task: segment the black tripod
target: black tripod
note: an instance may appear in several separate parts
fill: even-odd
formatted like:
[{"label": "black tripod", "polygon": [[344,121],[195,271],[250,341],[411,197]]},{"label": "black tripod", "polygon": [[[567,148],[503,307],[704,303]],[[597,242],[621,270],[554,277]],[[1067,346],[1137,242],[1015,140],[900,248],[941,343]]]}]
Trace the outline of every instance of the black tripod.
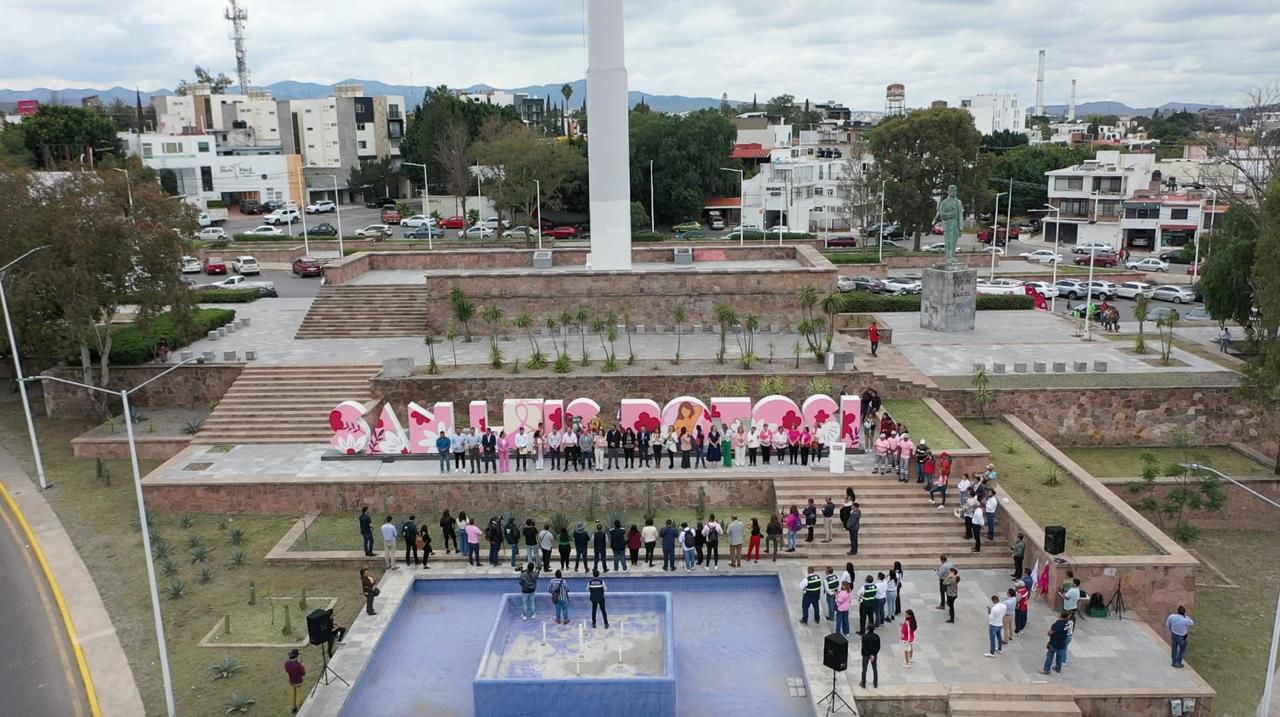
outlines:
[{"label": "black tripod", "polygon": [[1125,603],[1122,591],[1122,583],[1118,580],[1116,591],[1107,605],[1108,610],[1116,615],[1117,619],[1123,619],[1123,613],[1125,609]]},{"label": "black tripod", "polygon": [[329,658],[326,643],[321,643],[315,646],[319,647],[322,655],[322,675],[316,684],[330,685],[334,680],[341,682],[349,688],[351,684],[340,676],[336,671],[329,667],[328,662]]},{"label": "black tripod", "polygon": [[832,688],[823,698],[818,701],[817,705],[821,706],[826,702],[827,708],[824,714],[831,715],[840,711],[840,706],[856,716],[856,710],[845,700],[838,693],[836,688],[838,671],[833,669],[832,672]]}]

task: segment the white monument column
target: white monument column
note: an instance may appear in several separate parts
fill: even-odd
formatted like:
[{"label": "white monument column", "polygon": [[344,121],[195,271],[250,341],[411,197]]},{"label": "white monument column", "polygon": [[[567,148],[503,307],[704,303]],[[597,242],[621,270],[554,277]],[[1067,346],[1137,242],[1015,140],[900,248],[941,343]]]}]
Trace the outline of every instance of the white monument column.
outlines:
[{"label": "white monument column", "polygon": [[587,0],[588,43],[587,92],[591,252],[591,268],[601,270],[629,270],[631,266],[630,189],[629,176],[628,83],[624,60],[623,0]]}]

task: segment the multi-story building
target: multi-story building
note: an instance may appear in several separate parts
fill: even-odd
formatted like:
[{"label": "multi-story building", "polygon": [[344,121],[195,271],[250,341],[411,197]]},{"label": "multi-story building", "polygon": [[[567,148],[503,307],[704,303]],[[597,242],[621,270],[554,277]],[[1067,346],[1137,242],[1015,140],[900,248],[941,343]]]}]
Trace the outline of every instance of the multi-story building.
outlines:
[{"label": "multi-story building", "polygon": [[157,115],[157,128],[160,133],[167,134],[201,133],[230,128],[224,108],[248,100],[244,95],[212,94],[208,84],[194,84],[187,95],[158,95],[150,98]]},{"label": "multi-story building", "polygon": [[457,96],[464,101],[514,107],[520,115],[522,121],[528,125],[540,124],[548,109],[548,102],[546,98],[494,89],[471,91],[458,91]]},{"label": "multi-story building", "polygon": [[1020,133],[1026,133],[1025,112],[1015,95],[1001,94],[979,94],[974,96],[960,99],[960,107],[971,114],[975,126],[982,134],[987,135],[1002,131],[1010,131]]},{"label": "multi-story building", "polygon": [[1151,154],[1123,154],[1118,151],[1099,151],[1095,158],[1074,166],[1047,172],[1049,203],[1059,211],[1045,213],[1044,240],[1071,244],[1090,242],[1105,242],[1116,246],[1120,243],[1121,223],[1125,199],[1132,197],[1138,190],[1150,188],[1155,167],[1155,156]]},{"label": "multi-story building", "polygon": [[1123,203],[1123,217],[1121,221],[1122,239],[1121,247],[1157,252],[1180,247],[1193,242],[1204,226],[1208,217],[1213,215],[1208,211],[1206,192],[1191,192],[1183,194],[1166,194],[1159,185],[1161,180],[1156,176],[1150,189],[1140,190]]},{"label": "multi-story building", "polygon": [[303,201],[296,187],[300,177],[299,157],[283,154],[278,146],[270,154],[267,147],[252,147],[252,154],[239,154],[235,148],[219,148],[215,135],[209,133],[183,135],[118,133],[129,154],[139,156],[145,165],[156,170],[173,172],[178,192],[200,207],[207,207],[210,201],[221,202],[225,207],[237,204],[241,199]]}]

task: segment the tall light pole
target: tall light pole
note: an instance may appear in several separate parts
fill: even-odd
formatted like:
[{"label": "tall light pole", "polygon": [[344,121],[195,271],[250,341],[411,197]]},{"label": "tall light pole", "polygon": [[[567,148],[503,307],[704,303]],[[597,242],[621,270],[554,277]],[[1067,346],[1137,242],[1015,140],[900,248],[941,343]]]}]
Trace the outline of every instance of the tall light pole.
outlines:
[{"label": "tall light pole", "polygon": [[429,211],[429,204],[430,198],[428,184],[427,169],[427,165],[424,163],[402,162],[402,165],[409,166],[417,166],[422,168],[424,185],[423,194],[423,215],[426,219],[426,224],[428,227],[428,236],[429,250],[433,250],[432,230],[433,225]]},{"label": "tall light pole", "polygon": [[740,242],[740,246],[744,246],[745,220],[745,175],[744,170],[720,167],[721,171],[733,172],[739,174],[740,180],[739,234]]},{"label": "tall light pole", "polygon": [[535,180],[536,197],[535,202],[536,214],[538,250],[542,249],[541,209],[540,194],[540,180]]},{"label": "tall light pole", "polygon": [[180,362],[133,388],[116,391],[47,375],[33,377],[28,380],[47,380],[120,397],[122,401],[133,475],[136,500],[143,541],[154,624],[160,657],[162,677],[165,694],[167,713],[168,717],[176,717],[176,708],[165,633],[159,599],[154,563],[151,553],[151,533],[147,520],[130,402],[129,395],[179,368],[197,360],[193,358]]},{"label": "tall light pole", "polygon": [[338,179],[336,175],[331,174],[325,175],[333,180],[335,212],[338,225],[337,229],[339,249],[339,258],[344,257],[341,211],[340,203],[338,193]]},{"label": "tall light pole", "polygon": [[12,321],[10,316],[3,284],[6,272],[8,269],[32,254],[48,248],[47,244],[30,250],[0,268],[0,309],[2,309],[15,370],[15,376],[18,384],[39,483],[42,490],[47,489],[48,485],[26,389],[18,344],[16,340]]},{"label": "tall light pole", "polygon": [[484,220],[483,213],[482,180],[482,176],[480,170],[480,166],[477,160],[475,164],[475,173],[477,181],[477,207],[478,223]]},{"label": "tall light pole", "polygon": [[113,171],[121,172],[125,177],[129,212],[129,216],[132,221],[133,218],[133,211],[134,207],[131,190],[131,182],[128,169],[113,168]]},{"label": "tall light pole", "polygon": [[[1055,257],[1058,256],[1060,235],[1060,208],[1046,203],[1043,208],[1032,209],[1031,212],[1044,213],[1052,212],[1055,214],[1054,223],[1054,247]],[[1052,276],[1051,281],[1056,287],[1057,275],[1057,271],[1059,262],[1056,258],[1052,264]],[[1056,311],[1056,292],[1050,300],[1050,308],[1051,312]]]},{"label": "tall light pole", "polygon": [[[305,205],[298,213],[301,219],[302,225],[304,244],[304,254],[310,256],[309,245],[308,230],[306,216]],[[306,193],[309,198],[309,187]]]},{"label": "tall light pole", "polygon": [[883,264],[883,245],[885,229],[885,198],[886,180],[882,180],[881,186],[880,199],[878,238],[878,262]]},{"label": "tall light pole", "polygon": [[[994,269],[996,262],[996,251],[993,250],[998,247],[998,236],[999,226],[998,221],[999,213],[998,213],[1000,197],[1009,193],[1003,192],[997,192],[995,200],[995,207],[993,217],[992,240],[991,264],[990,266],[989,279],[994,279]],[[1008,232],[1006,230],[1006,247],[1009,239]],[[1011,197],[1010,195],[1010,210],[1011,208]]]},{"label": "tall light pole", "polygon": [[[654,186],[654,161],[649,159],[650,200],[651,233],[656,233],[656,212]],[[541,230],[539,220],[539,237]]]}]

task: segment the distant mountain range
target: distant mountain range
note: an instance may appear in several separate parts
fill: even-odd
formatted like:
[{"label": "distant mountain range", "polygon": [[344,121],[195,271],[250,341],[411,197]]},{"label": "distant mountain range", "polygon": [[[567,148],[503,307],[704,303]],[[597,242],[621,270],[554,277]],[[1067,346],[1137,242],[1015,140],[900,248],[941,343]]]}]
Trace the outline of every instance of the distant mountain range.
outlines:
[{"label": "distant mountain range", "polygon": [[[1076,113],[1078,118],[1085,118],[1091,115],[1142,116],[1151,116],[1157,109],[1162,113],[1178,111],[1183,111],[1195,113],[1203,109],[1221,109],[1225,106],[1190,102],[1168,102],[1158,107],[1142,107],[1134,108],[1120,102],[1110,101],[1095,101],[1091,102],[1078,103]],[[1066,115],[1069,109],[1069,105],[1046,105],[1045,110],[1048,115]],[[1028,106],[1028,114],[1032,114],[1035,106]]]},{"label": "distant mountain range", "polygon": [[[332,95],[334,86],[342,84],[361,84],[366,95],[404,95],[410,106],[419,104],[428,86],[395,85],[371,80],[348,79],[331,85],[290,81],[273,83],[264,87],[277,99],[314,99]],[[55,93],[60,103],[78,105],[84,97],[97,95],[105,105],[119,100],[131,106],[135,101],[135,89],[116,86],[109,88],[73,88],[54,90],[43,88],[24,90],[0,89],[0,104],[11,105],[19,100],[32,99],[47,103]],[[683,112],[719,106],[720,99],[705,97],[689,97],[678,95],[658,95],[631,90],[629,100],[632,105],[639,103],[642,98],[654,110],[666,112]],[[547,97],[558,103],[564,100],[560,91],[563,83],[502,89],[511,92],[519,92],[530,96]],[[568,103],[572,107],[581,106],[587,92],[585,79],[568,83],[573,90]],[[151,96],[175,94],[172,89],[162,88],[142,91],[144,102]],[[488,85],[480,84],[465,88],[470,91],[496,89]],[[238,87],[228,89],[230,94],[239,94]]]}]

